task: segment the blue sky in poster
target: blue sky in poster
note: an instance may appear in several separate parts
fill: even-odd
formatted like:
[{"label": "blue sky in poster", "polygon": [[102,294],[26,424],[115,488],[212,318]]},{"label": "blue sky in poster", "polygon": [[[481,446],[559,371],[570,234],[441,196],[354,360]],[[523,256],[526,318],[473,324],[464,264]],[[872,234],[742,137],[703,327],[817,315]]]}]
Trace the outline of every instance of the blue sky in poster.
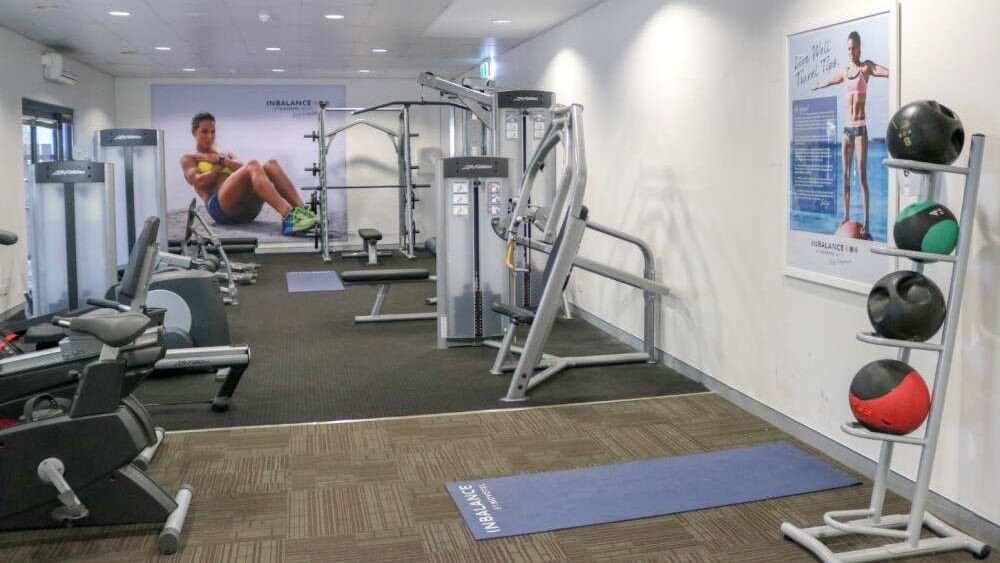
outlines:
[{"label": "blue sky in poster", "polygon": [[[841,145],[847,115],[846,82],[815,91],[814,87],[844,72],[850,61],[847,38],[851,31],[857,31],[861,37],[861,58],[893,69],[889,57],[889,14],[882,14],[791,36],[788,42],[789,91],[791,105],[789,118],[791,163],[791,194],[790,223],[791,229],[826,234],[834,234],[844,217],[841,174],[842,168]],[[872,77],[869,81],[865,111],[870,141],[867,170],[870,198],[870,230],[874,240],[884,243],[887,239],[889,176],[881,162],[887,155],[884,139],[890,113],[890,79]],[[851,181],[850,220],[862,222],[864,217],[861,193],[856,166],[852,166]],[[817,130],[803,125],[802,119],[830,120],[827,133],[806,137],[801,134]],[[809,162],[803,162],[804,149],[813,155],[827,155]],[[824,114],[808,113],[815,110]]]}]

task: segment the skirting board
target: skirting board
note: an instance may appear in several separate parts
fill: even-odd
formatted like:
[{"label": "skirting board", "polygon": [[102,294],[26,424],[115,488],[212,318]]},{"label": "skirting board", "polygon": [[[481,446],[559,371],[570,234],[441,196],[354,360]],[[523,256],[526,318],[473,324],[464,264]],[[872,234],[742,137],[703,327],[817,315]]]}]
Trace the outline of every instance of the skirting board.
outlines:
[{"label": "skirting board", "polygon": [[[727,385],[657,348],[658,361],[688,378],[703,384],[708,389],[744,410],[762,419],[799,440],[821,451],[838,462],[870,478],[875,474],[876,462]],[[927,507],[931,513],[968,534],[994,547],[1000,547],[1000,525],[989,520],[931,490]],[[642,340],[618,328],[590,313],[574,305],[571,309],[575,315],[620,341],[637,349],[642,349]],[[888,483],[889,490],[907,499],[911,500],[914,486],[913,481],[895,472],[890,472]],[[796,524],[820,525],[820,522],[812,523],[805,522]]]}]

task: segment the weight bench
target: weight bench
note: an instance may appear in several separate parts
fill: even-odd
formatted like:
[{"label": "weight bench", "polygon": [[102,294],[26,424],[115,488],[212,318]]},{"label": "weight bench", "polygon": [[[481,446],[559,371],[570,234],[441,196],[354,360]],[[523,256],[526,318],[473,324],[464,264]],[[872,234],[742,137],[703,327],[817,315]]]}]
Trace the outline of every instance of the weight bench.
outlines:
[{"label": "weight bench", "polygon": [[367,264],[371,266],[379,264],[378,256],[390,256],[392,252],[383,250],[378,250],[377,245],[382,238],[381,232],[376,229],[368,228],[363,228],[358,230],[358,236],[362,239],[364,246],[364,251],[341,252],[342,258],[356,258],[367,257]]},{"label": "weight bench", "polygon": [[356,323],[368,323],[425,320],[433,320],[438,318],[437,312],[420,313],[384,314],[382,308],[390,286],[397,283],[407,283],[436,282],[436,276],[432,276],[427,269],[385,269],[383,270],[367,270],[347,271],[340,274],[341,279],[345,285],[378,285],[375,301],[369,315],[361,315],[353,317]]}]

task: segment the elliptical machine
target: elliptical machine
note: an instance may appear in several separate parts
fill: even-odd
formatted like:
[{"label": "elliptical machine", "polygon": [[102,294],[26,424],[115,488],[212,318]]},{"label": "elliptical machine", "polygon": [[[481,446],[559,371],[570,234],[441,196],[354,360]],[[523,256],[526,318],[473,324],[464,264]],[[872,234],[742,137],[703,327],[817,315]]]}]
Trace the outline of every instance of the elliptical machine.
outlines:
[{"label": "elliptical machine", "polygon": [[181,532],[191,501],[191,486],[182,484],[174,498],[132,463],[139,454],[157,439],[156,431],[130,403],[121,399],[125,383],[126,361],[121,350],[141,336],[151,326],[151,319],[139,312],[111,312],[106,315],[69,318],[54,317],[54,323],[73,332],[92,336],[102,343],[100,356],[85,367],[78,380],[75,396],[67,409],[52,409],[48,415],[0,429],[0,443],[4,444],[3,470],[0,475],[0,530],[51,528],[87,525],[116,525],[164,522],[159,538],[160,553],[169,554],[177,551]]}]

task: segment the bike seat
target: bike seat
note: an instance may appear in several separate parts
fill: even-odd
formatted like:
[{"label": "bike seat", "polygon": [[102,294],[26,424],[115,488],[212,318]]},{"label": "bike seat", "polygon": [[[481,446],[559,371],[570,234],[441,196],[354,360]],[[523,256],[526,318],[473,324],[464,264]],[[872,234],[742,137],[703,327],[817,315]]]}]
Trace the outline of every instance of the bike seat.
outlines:
[{"label": "bike seat", "polygon": [[128,312],[105,316],[86,316],[70,318],[55,317],[52,321],[73,331],[91,335],[108,346],[120,347],[133,341],[150,326],[151,320],[140,312]]}]

